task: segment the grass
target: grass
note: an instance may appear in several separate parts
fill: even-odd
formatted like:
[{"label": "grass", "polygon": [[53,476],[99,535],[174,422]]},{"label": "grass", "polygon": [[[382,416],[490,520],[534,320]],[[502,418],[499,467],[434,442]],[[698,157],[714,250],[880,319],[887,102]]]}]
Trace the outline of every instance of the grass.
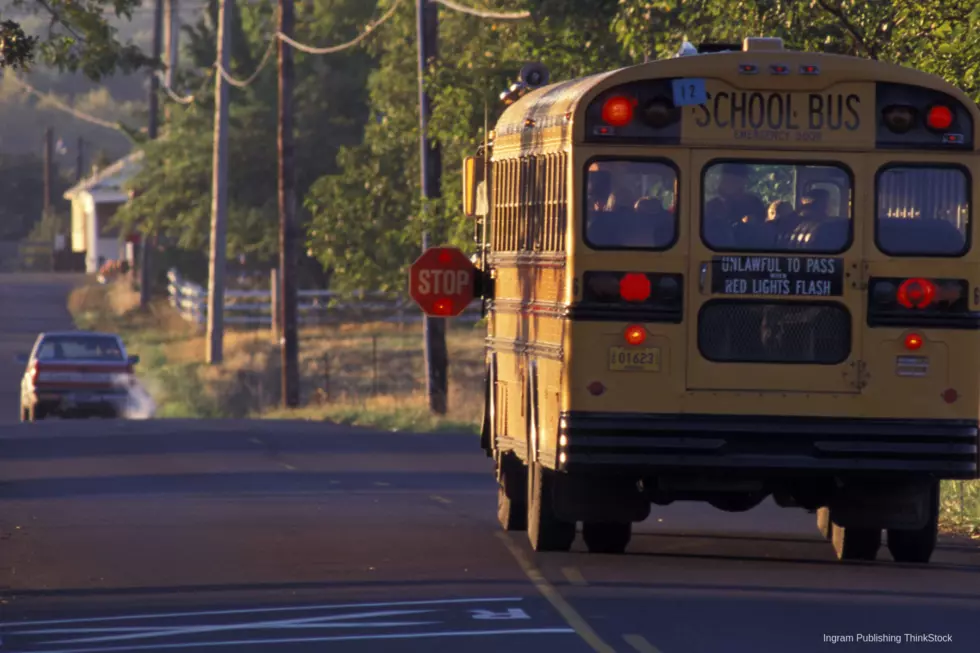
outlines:
[{"label": "grass", "polygon": [[300,409],[281,409],[280,356],[268,330],[228,330],[225,334],[223,363],[219,366],[205,366],[206,338],[201,328],[182,319],[165,301],[155,301],[145,313],[138,310],[138,298],[124,282],[107,285],[89,284],[74,291],[68,307],[80,327],[116,331],[124,337],[130,352],[141,355],[140,376],[158,406],[157,416],[198,418],[251,417],[320,420],[399,431],[426,431],[476,432],[482,414],[484,365],[483,352],[484,328],[463,325],[450,328],[446,338],[450,354],[448,411],[446,416],[432,416],[426,404],[421,327],[384,324],[353,324],[307,328],[300,330]]},{"label": "grass", "polygon": [[[205,366],[206,343],[200,328],[183,320],[166,302],[155,301],[147,312],[138,311],[138,298],[126,285],[119,283],[108,286],[88,285],[75,290],[69,301],[69,309],[80,327],[116,331],[123,336],[130,351],[141,355],[140,376],[158,406],[157,416],[198,418],[251,417],[324,421],[395,431],[477,433],[483,406],[483,327],[451,327],[447,339],[450,356],[450,390],[448,415],[441,417],[433,416],[428,409],[424,391],[424,362],[420,327],[379,324],[353,324],[305,329],[300,332],[301,408],[280,409],[280,364],[268,330],[226,332],[224,340],[224,363],[220,366]],[[945,481],[942,490],[941,522],[944,530],[961,533],[980,539],[980,481]]]}]

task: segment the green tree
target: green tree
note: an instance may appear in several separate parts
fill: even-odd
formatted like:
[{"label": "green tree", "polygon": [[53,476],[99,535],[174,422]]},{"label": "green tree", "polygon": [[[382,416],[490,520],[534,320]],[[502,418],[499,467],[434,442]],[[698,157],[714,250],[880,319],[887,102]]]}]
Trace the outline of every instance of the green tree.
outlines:
[{"label": "green tree", "polygon": [[[521,67],[529,61],[541,61],[550,68],[553,79],[566,79],[628,63],[602,11],[613,12],[617,0],[575,0],[570,10],[567,2],[540,0],[533,2],[495,2],[495,10],[533,9],[533,19],[520,21],[493,21],[440,9],[439,51],[445,54],[428,72],[427,82],[434,106],[429,133],[440,144],[442,153],[442,197],[423,208],[420,199],[419,131],[415,10],[409,2],[396,12],[369,47],[378,60],[369,80],[371,111],[361,144],[341,151],[339,173],[317,180],[306,200],[313,217],[309,237],[310,247],[325,265],[336,269],[335,287],[341,290],[371,289],[389,291],[404,291],[408,265],[419,255],[422,231],[429,231],[433,240],[472,249],[473,224],[460,217],[460,161],[482,142],[485,110],[492,125],[502,109],[497,96],[515,80]],[[391,7],[386,1],[378,9]]]},{"label": "green tree", "polygon": [[[80,71],[90,78],[99,79],[115,72],[129,72],[154,63],[135,44],[119,42],[116,29],[111,27],[107,18],[111,14],[131,20],[134,9],[142,5],[143,0],[87,0],[80,2],[73,0],[12,0],[5,8],[0,21],[0,68],[20,69],[30,67],[39,53],[43,62],[71,72]],[[19,21],[12,17],[40,15],[47,19],[50,27],[44,39],[26,34]]]}]

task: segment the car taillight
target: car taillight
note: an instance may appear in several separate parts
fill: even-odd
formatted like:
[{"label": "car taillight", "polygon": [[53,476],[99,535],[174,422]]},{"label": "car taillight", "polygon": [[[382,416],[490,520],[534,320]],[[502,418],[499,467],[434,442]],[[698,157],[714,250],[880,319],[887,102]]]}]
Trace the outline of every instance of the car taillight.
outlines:
[{"label": "car taillight", "polygon": [[886,318],[888,322],[896,325],[913,324],[919,315],[927,319],[945,316],[965,315],[969,313],[968,296],[969,283],[964,279],[932,279],[917,277],[910,278],[871,278],[869,289],[869,319]]},{"label": "car taillight", "polygon": [[38,378],[39,374],[39,369],[37,363],[34,363],[31,367],[29,373],[30,379],[32,383],[36,382]]}]

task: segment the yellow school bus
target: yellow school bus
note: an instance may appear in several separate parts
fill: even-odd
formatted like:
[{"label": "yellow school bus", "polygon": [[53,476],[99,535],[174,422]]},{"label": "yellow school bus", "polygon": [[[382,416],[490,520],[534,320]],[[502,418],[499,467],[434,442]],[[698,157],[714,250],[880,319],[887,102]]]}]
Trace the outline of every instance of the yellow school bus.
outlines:
[{"label": "yellow school bus", "polygon": [[497,464],[499,521],[507,530],[526,530],[534,550],[569,550],[579,525],[589,552],[624,552],[634,523],[674,501],[704,501],[723,511],[747,511],[771,496],[779,506],[809,510],[841,559],[875,559],[885,530],[894,560],[928,562],[936,542],[939,479],[977,479],[980,400],[980,251],[972,245],[980,171],[976,132],[980,113],[969,97],[937,76],[872,60],[786,50],[779,39],[751,38],[729,50],[700,52],[688,44],[676,57],[531,89],[506,108],[482,149],[464,165],[464,211],[482,223],[480,262],[488,321],[487,396],[482,446]]}]

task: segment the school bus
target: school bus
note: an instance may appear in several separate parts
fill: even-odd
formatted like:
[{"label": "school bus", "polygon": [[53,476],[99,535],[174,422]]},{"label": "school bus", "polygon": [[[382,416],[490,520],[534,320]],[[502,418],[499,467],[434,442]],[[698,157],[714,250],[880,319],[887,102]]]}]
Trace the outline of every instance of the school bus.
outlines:
[{"label": "school bus", "polygon": [[648,518],[652,506],[699,500],[726,512],[748,511],[771,496],[779,506],[809,510],[840,559],[876,559],[886,530],[888,550],[896,561],[928,562],[936,543],[940,480],[978,478],[978,415],[980,411],[980,253],[972,245],[980,171],[976,133],[980,112],[968,96],[939,77],[895,65],[851,57],[786,50],[778,38],[748,38],[739,46],[699,52],[688,43],[678,56],[524,91],[503,113],[478,153],[464,164],[464,213],[476,218],[482,246],[478,256],[487,318],[487,393],[481,446],[497,464],[499,521],[506,530],[525,530],[535,551],[569,550],[580,527],[589,552],[623,553],[634,524]]}]

